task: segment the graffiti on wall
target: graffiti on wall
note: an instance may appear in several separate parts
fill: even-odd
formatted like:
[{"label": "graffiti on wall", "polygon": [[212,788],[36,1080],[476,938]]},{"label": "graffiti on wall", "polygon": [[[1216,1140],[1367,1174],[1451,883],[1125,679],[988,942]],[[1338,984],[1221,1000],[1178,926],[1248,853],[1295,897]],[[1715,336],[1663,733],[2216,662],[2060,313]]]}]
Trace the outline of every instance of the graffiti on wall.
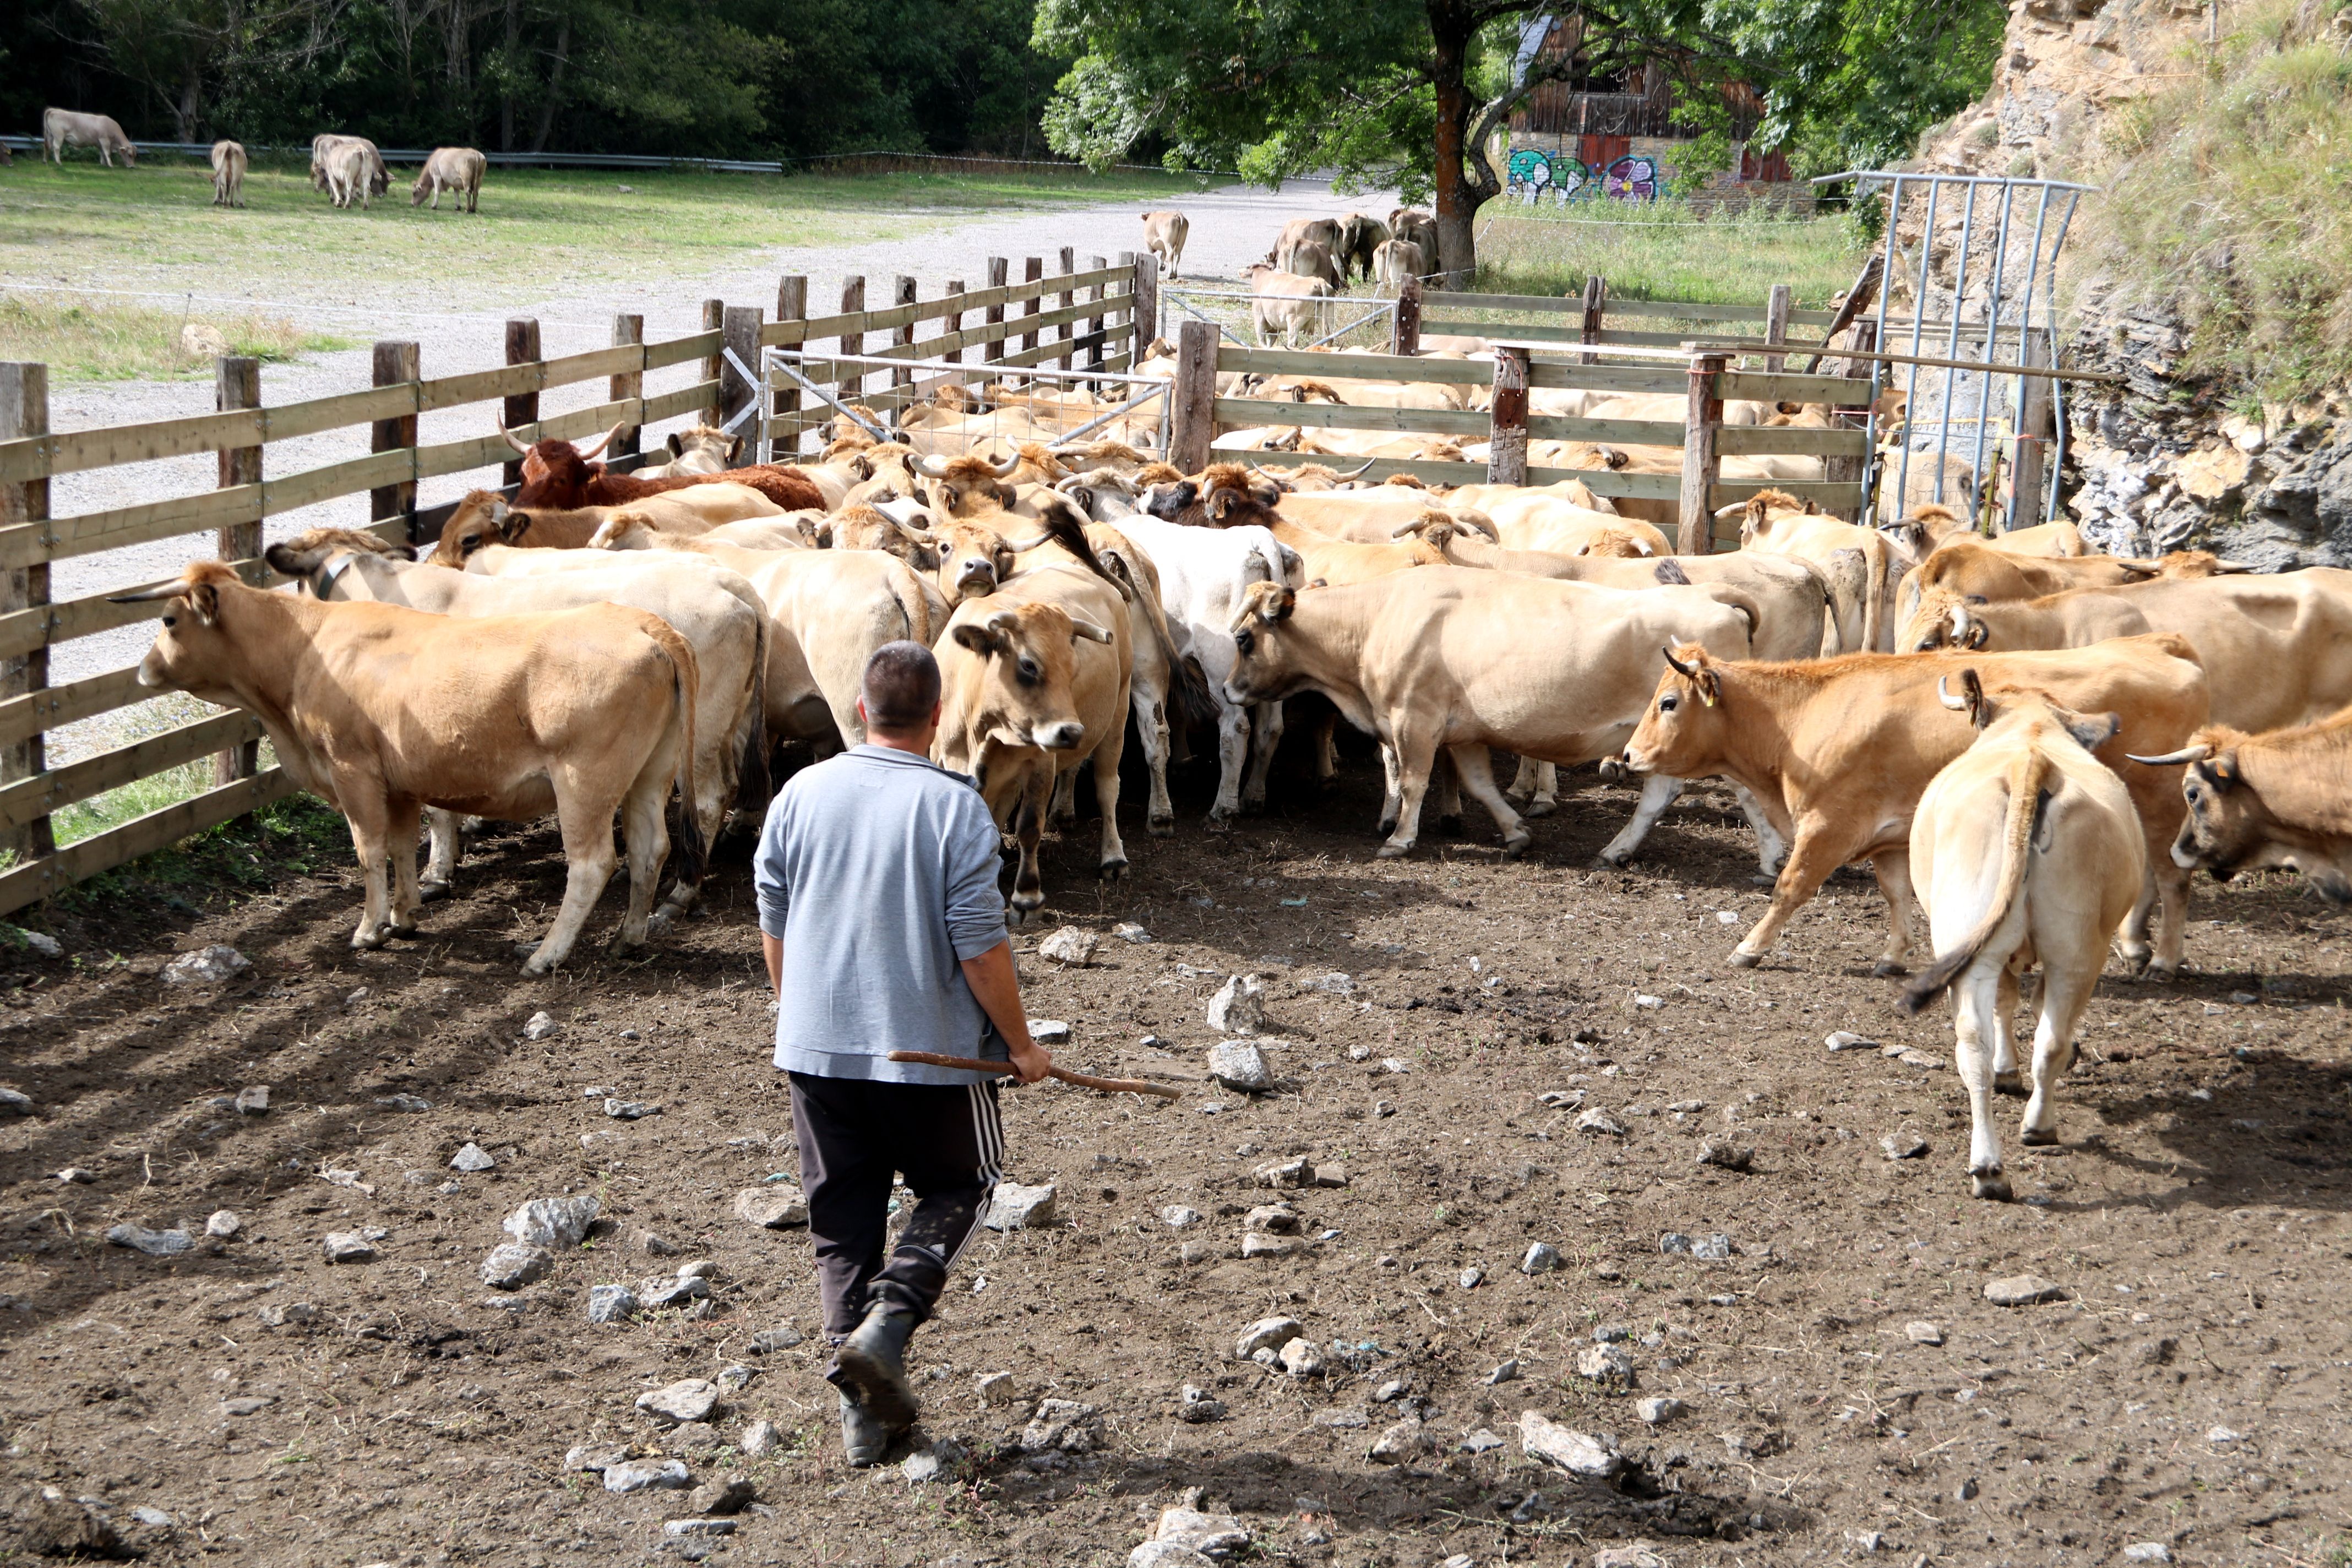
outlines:
[{"label": "graffiti on wall", "polygon": [[1653,201],[1662,193],[1665,180],[1657,160],[1650,154],[1626,154],[1606,163],[1586,163],[1570,154],[1524,148],[1514,151],[1507,160],[1507,186],[1509,195],[1532,205],[1547,198],[1561,203],[1594,197],[1630,201]]}]

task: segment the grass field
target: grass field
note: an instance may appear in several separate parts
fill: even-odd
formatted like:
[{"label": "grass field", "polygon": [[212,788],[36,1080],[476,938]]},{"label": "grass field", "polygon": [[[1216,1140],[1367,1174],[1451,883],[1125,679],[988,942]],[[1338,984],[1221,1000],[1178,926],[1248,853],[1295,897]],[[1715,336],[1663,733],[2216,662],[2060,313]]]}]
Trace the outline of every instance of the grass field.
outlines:
[{"label": "grass field", "polygon": [[62,168],[23,159],[0,174],[0,282],[161,289],[330,302],[392,300],[450,310],[491,309],[570,291],[665,277],[700,278],[772,247],[903,239],[986,214],[1044,210],[1197,190],[1197,182],[1169,176],[899,174],[792,176],[653,171],[491,170],[477,214],[410,207],[407,185],[415,172],[394,168],[394,189],[370,209],[336,210],[309,184],[306,164],[258,163],[247,180],[245,210],[215,209],[207,167],[158,157],[131,171],[72,162]]},{"label": "grass field", "polygon": [[1798,307],[1819,309],[1851,284],[1865,256],[1855,226],[1843,215],[1791,218],[1765,211],[1697,218],[1681,203],[1662,202],[1646,205],[1587,204],[1571,209],[1492,205],[1482,217],[1477,288],[1486,292],[1561,295],[1580,291],[1587,275],[1603,276],[1612,297],[1725,304],[1761,304],[1774,283],[1791,284]]},{"label": "grass field", "polygon": [[58,381],[181,379],[215,374],[214,346],[185,333],[192,325],[217,330],[231,353],[278,363],[305,353],[324,353],[352,346],[348,340],[304,328],[280,317],[221,311],[217,307],[173,309],[48,293],[9,293],[0,285],[0,360],[37,360],[46,363]]}]

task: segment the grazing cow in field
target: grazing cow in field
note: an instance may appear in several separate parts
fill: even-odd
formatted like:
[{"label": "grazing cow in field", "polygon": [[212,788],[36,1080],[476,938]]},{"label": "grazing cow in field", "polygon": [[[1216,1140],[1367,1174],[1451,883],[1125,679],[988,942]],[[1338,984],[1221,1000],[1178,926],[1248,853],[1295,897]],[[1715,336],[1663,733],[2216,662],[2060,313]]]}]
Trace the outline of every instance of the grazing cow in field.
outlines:
[{"label": "grazing cow in field", "polygon": [[1344,287],[1344,279],[1330,251],[1321,244],[1310,240],[1298,243],[1289,249],[1281,265],[1282,270],[1296,276],[1320,279],[1335,292]]},{"label": "grazing cow in field", "polygon": [[1380,248],[1392,240],[1386,224],[1373,216],[1351,211],[1338,221],[1338,242],[1332,252],[1340,268],[1343,284],[1352,270],[1367,279],[1373,278]]},{"label": "grazing cow in field", "polygon": [[1254,329],[1259,346],[1268,346],[1278,332],[1287,346],[1297,347],[1300,336],[1313,332],[1333,291],[1322,279],[1304,278],[1264,265],[1252,265],[1245,274],[1254,296],[1252,310]]},{"label": "grazing cow in field", "polygon": [[[576,549],[585,547],[620,509],[614,506],[568,509],[511,506],[496,491],[469,491],[447,520],[430,559],[436,564],[463,567],[475,551],[486,545],[503,544],[532,549]],[[628,504],[629,510],[650,527],[678,533],[699,533],[729,521],[780,515],[782,510],[759,491],[732,484],[703,486],[646,497]]]},{"label": "grazing cow in field", "polygon": [[2007,1201],[2011,1197],[1994,1121],[1994,1091],[2021,1077],[2011,1033],[2021,971],[2040,965],[2030,1093],[2020,1138],[2029,1147],[2057,1142],[2054,1089],[2074,1063],[2076,1026],[2105,965],[2109,938],[2136,905],[2146,879],[2146,847],[2130,795],[2119,778],[2091,753],[2112,741],[2122,721],[2113,712],[2089,717],[2050,703],[2039,691],[1984,690],[1975,669],[1964,669],[1958,692],[1939,686],[1943,705],[1969,715],[1979,734],[1967,750],[1937,773],[1922,795],[1909,836],[1909,861],[1937,957],[1906,990],[1904,1006],[1914,1013],[1948,988],[1954,1006],[1957,1067],[1968,1092],[1972,1125],[1969,1167],[1974,1197]]},{"label": "grazing cow in field", "polygon": [[339,209],[346,208],[355,201],[366,211],[371,205],[372,195],[367,159],[367,150],[353,140],[341,140],[330,146],[325,153],[324,168],[332,205]]},{"label": "grazing cow in field", "polygon": [[714,475],[727,470],[740,457],[745,441],[741,436],[698,425],[683,432],[673,432],[666,440],[670,458],[663,462],[640,465],[630,476],[640,480],[694,475]]},{"label": "grazing cow in field", "polygon": [[2171,861],[2183,868],[2203,868],[2225,882],[2242,870],[2277,867],[2299,871],[2332,905],[2352,905],[2352,708],[2315,723],[2256,735],[2216,725],[2198,732],[2188,746],[2170,753],[2135,758],[2152,766],[2187,765],[2181,784],[2187,815],[2170,851]]},{"label": "grazing cow in field", "polygon": [[1401,291],[1406,279],[1421,278],[1430,270],[1429,261],[1419,246],[1409,241],[1391,240],[1382,243],[1374,254],[1372,267],[1380,291]]},{"label": "grazing cow in field", "polygon": [[1901,973],[1913,946],[1907,840],[1916,804],[1931,779],[1973,740],[1973,730],[1937,700],[1936,684],[1973,667],[1987,684],[2032,688],[2076,710],[2121,714],[2120,735],[2099,753],[2122,776],[2138,812],[2155,880],[2122,930],[2123,954],[2136,966],[2149,962],[2148,916],[2156,894],[2164,905],[2151,969],[2166,975],[2178,972],[2185,921],[2187,875],[2158,860],[2181,816],[2179,797],[2169,778],[2126,755],[2172,750],[2207,720],[2207,678],[2188,638],[2166,634],[2113,641],[2083,650],[1988,656],[1859,654],[1791,664],[1728,663],[1680,648],[1623,753],[1623,764],[1633,773],[1686,778],[1720,775],[1748,787],[1790,846],[1768,910],[1730,955],[1735,967],[1754,967],[1777,942],[1780,931],[1839,866],[1870,858],[1889,906],[1890,938],[1874,972]]},{"label": "grazing cow in field", "polygon": [[50,108],[44,110],[43,123],[44,153],[47,159],[61,165],[64,148],[70,145],[90,145],[97,150],[104,165],[111,168],[114,156],[120,154],[127,166],[136,167],[136,150],[118,122],[110,116]]},{"label": "grazing cow in field", "polygon": [[2149,581],[2113,587],[2080,589],[2031,600],[1979,605],[1961,604],[1946,591],[1923,596],[1916,616],[1919,647],[1990,651],[2071,648],[2161,629],[2187,637],[2210,680],[2212,721],[2254,732],[2312,722],[2352,703],[2352,570],[2311,568],[2276,575]]},{"label": "grazing cow in field", "polygon": [[1693,586],[1633,593],[1440,565],[1349,587],[1311,587],[1300,593],[1270,584],[1252,585],[1230,628],[1239,658],[1224,689],[1234,701],[1274,703],[1307,689],[1323,693],[1354,726],[1380,741],[1391,775],[1381,824],[1382,858],[1404,856],[1415,844],[1423,795],[1441,749],[1448,753],[1464,787],[1495,817],[1507,858],[1521,853],[1532,836],[1493,783],[1490,747],[1568,766],[1600,759],[1620,747],[1641,716],[1666,642],[1686,636],[1740,658],[1749,646],[1750,610]]},{"label": "grazing cow in field", "polygon": [[1141,214],[1147,250],[1163,264],[1171,281],[1178,277],[1181,256],[1189,235],[1189,220],[1182,213],[1171,211],[1157,211]]},{"label": "grazing cow in field", "polygon": [[459,206],[468,213],[478,212],[478,194],[487,166],[486,155],[472,148],[441,147],[431,153],[412,188],[412,207],[423,205],[429,194],[433,210],[437,210],[439,197],[445,189],[453,195],[453,209]]},{"label": "grazing cow in field", "polygon": [[1440,263],[1440,248],[1437,226],[1433,216],[1421,209],[1401,208],[1392,210],[1388,218],[1388,226],[1394,240],[1411,243],[1419,247],[1424,259],[1424,274],[1434,270]]},{"label": "grazing cow in field", "polygon": [[[561,610],[605,602],[650,611],[679,633],[695,651],[700,677],[694,772],[700,795],[688,802],[706,843],[716,843],[731,801],[747,811],[765,811],[769,795],[762,683],[768,623],[764,606],[750,584],[730,571],[680,553],[543,577],[504,578],[415,563],[411,552],[366,532],[323,527],[268,548],[266,558],[274,570],[300,583],[316,599],[397,605],[428,613],[474,618]],[[428,900],[450,890],[460,843],[456,815],[435,808],[427,811],[432,847],[419,892]],[[654,919],[657,924],[695,906],[700,878],[681,873]]]},{"label": "grazing cow in field", "polygon": [[1044,903],[1037,851],[1047,811],[1064,799],[1057,782],[1090,763],[1102,821],[1098,869],[1105,880],[1120,878],[1129,865],[1115,819],[1133,651],[1127,606],[1110,583],[1076,568],[1056,565],[1025,573],[985,599],[969,600],[956,611],[937,647],[941,670],[943,711],[932,755],[940,765],[973,775],[999,826],[1020,847],[1011,906],[1016,923]]},{"label": "grazing cow in field", "polygon": [[215,142],[209,153],[215,195],[212,205],[218,206],[244,207],[245,204],[242,186],[249,166],[246,149],[236,141],[224,139]]},{"label": "grazing cow in field", "polygon": [[[664,821],[672,784],[693,802],[698,672],[692,648],[674,629],[650,612],[603,604],[551,614],[462,620],[379,604],[335,604],[251,588],[221,563],[199,562],[176,581],[117,601],[168,600],[158,636],[139,668],[139,683],[251,711],[261,721],[289,776],[345,814],[366,883],[365,908],[352,945],[367,949],[415,931],[419,899],[415,848],[421,811],[429,806],[517,821],[557,814],[569,868],[562,902],[549,931],[523,965],[526,974],[542,974],[565,960],[614,869],[613,817],[621,814],[631,877],[617,947],[645,942],[658,879],[672,843]],[[693,812],[685,811],[677,836],[681,874],[698,879],[706,847]]]},{"label": "grazing cow in field", "polygon": [[603,462],[593,460],[625,426],[618,425],[583,449],[568,441],[547,438],[528,444],[500,426],[506,443],[521,457],[522,483],[514,501],[517,506],[569,509],[635,502],[655,494],[716,482],[750,485],[783,510],[824,510],[824,496],[817,485],[793,465],[763,464],[720,471],[648,480],[610,472]]},{"label": "grazing cow in field", "polygon": [[389,172],[375,143],[371,139],[323,132],[313,138],[310,177],[314,189],[333,193],[327,168],[336,149],[344,144],[355,144],[362,149],[368,170],[365,190],[370,196],[386,195],[390,186]]}]

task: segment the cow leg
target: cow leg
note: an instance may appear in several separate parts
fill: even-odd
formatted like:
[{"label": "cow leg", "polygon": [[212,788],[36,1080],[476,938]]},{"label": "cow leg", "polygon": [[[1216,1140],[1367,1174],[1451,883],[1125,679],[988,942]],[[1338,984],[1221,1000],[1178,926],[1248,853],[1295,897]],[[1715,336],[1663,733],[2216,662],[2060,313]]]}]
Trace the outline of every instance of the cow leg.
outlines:
[{"label": "cow leg", "polygon": [[1250,716],[1247,709],[1226,700],[1221,691],[1217,695],[1220,770],[1218,795],[1208,816],[1212,826],[1224,826],[1240,812],[1241,782],[1250,742]]},{"label": "cow leg", "polygon": [[343,803],[356,858],[363,872],[363,912],[351,942],[355,949],[380,949],[389,938],[392,921],[388,881],[390,851],[388,803],[376,794],[352,787],[349,780],[337,780],[337,798]]},{"label": "cow leg", "polygon": [[1339,721],[1338,713],[1334,712],[1326,715],[1318,726],[1317,733],[1316,765],[1317,782],[1319,789],[1328,789],[1336,782],[1337,771],[1336,732]]},{"label": "cow leg", "polygon": [[390,917],[391,933],[412,937],[417,930],[416,913],[423,901],[417,876],[416,849],[420,811],[419,804],[411,798],[388,804],[386,825],[386,845],[392,881]]},{"label": "cow leg", "polygon": [[428,808],[424,815],[430,837],[428,861],[419,889],[420,898],[429,900],[446,897],[453,890],[454,869],[462,850],[461,823],[457,814],[439,808]]},{"label": "cow leg", "polygon": [[1244,813],[1262,811],[1265,806],[1268,773],[1285,728],[1284,704],[1278,701],[1255,704],[1252,709],[1253,727],[1249,771],[1241,793],[1240,805]]},{"label": "cow leg", "polygon": [[1643,780],[1635,813],[1612,841],[1600,851],[1594,862],[1595,868],[1622,868],[1630,860],[1664,810],[1681,796],[1686,786],[1683,780],[1653,774]]},{"label": "cow leg", "polygon": [[1398,773],[1399,807],[1394,830],[1377,852],[1379,858],[1399,858],[1410,853],[1415,842],[1421,811],[1437,754],[1434,742],[1416,736],[1411,741],[1401,740],[1394,745]]},{"label": "cow leg", "polygon": [[1504,858],[1517,859],[1531,841],[1533,836],[1494,783],[1490,750],[1482,744],[1454,747],[1449,752],[1464,789],[1489,812],[1503,836]]},{"label": "cow leg", "polygon": [[1737,802],[1758,838],[1759,868],[1764,876],[1775,876],[1785,862],[1789,849],[1788,842],[1771,822],[1761,803],[1747,787],[1735,783],[1731,786]]},{"label": "cow leg", "polygon": [[1378,826],[1378,831],[1383,838],[1394,833],[1402,813],[1401,772],[1397,751],[1391,742],[1382,739],[1378,744],[1384,774],[1384,793],[1381,815]]},{"label": "cow leg", "polygon": [[2082,973],[2070,967],[2059,971],[2044,970],[2035,1037],[2032,1092],[2022,1121],[2021,1142],[2029,1146],[2046,1146],[2058,1142],[2053,1098],[2058,1080],[2070,1071],[2075,1058],[2075,1033],[2080,1016],[2096,984],[2096,968]]},{"label": "cow leg", "polygon": [[1056,826],[1076,821],[1075,790],[1078,769],[1076,763],[1066,768],[1057,768],[1052,795],[1048,819]]},{"label": "cow leg", "polygon": [[1873,974],[1881,978],[1905,974],[1914,942],[1913,890],[1907,848],[1890,849],[1872,858],[1873,868],[1888,909],[1890,932],[1887,948],[1874,963]]},{"label": "cow leg", "polygon": [[1142,748],[1149,776],[1148,833],[1157,837],[1173,835],[1173,812],[1166,784],[1166,769],[1170,760],[1171,732],[1166,720],[1164,699],[1138,688],[1132,694],[1131,704],[1139,742]]},{"label": "cow leg", "polygon": [[[523,967],[525,974],[545,974],[568,958],[588,917],[615,869],[618,859],[613,838],[613,802],[608,795],[592,804],[582,799],[577,780],[570,776],[568,769],[559,768],[555,782],[559,820],[567,864],[566,888],[556,916],[544,938],[530,955]],[[632,885],[630,901],[650,897],[651,874]]]},{"label": "cow leg", "polygon": [[1558,769],[1553,763],[1538,762],[1522,755],[1518,759],[1514,779],[1504,794],[1514,802],[1528,802],[1525,815],[1531,818],[1549,815],[1558,808]]},{"label": "cow leg", "polygon": [[1996,1093],[2026,1094],[2028,1086],[2021,1074],[2014,1047],[2013,1021],[2018,1011],[2020,997],[2020,979],[2013,963],[2000,972],[1998,994],[1992,1020],[1993,1044],[1992,1052],[1993,1083]]},{"label": "cow leg", "polygon": [[1120,788],[1118,773],[1123,752],[1124,734],[1116,731],[1097,749],[1091,760],[1102,825],[1099,873],[1103,880],[1115,880],[1123,877],[1129,866],[1116,820]]},{"label": "cow leg", "polygon": [[1735,967],[1754,968],[1775,943],[1780,931],[1796,912],[1813,898],[1822,885],[1850,856],[1853,847],[1847,837],[1833,835],[1822,826],[1805,818],[1796,822],[1794,847],[1777,878],[1773,896],[1766,912],[1733,951],[1729,961]]},{"label": "cow leg", "polygon": [[1435,789],[1438,826],[1441,833],[1457,837],[1462,830],[1461,783],[1459,766],[1452,765],[1452,756],[1450,752],[1433,764],[1434,771],[1433,783]]},{"label": "cow leg", "polygon": [[1039,858],[1043,824],[1052,788],[1050,769],[1033,765],[1024,783],[1022,795],[1014,807],[1013,823],[1019,858],[1011,905],[1011,923],[1016,927],[1024,923],[1044,902]]},{"label": "cow leg", "polygon": [[1980,959],[1952,987],[1956,1036],[1956,1064],[1969,1097],[1971,1120],[1969,1171],[1974,1196],[2007,1202],[2013,1194],[2005,1178],[1994,1113],[1995,1044],[1991,1037],[2002,1025],[1998,983],[2003,970]]},{"label": "cow leg", "polygon": [[[689,886],[681,879],[656,914],[653,910],[654,894],[670,846],[665,820],[670,783],[675,774],[674,750],[663,748],[662,767],[649,762],[623,804],[622,823],[629,879],[628,896],[621,926],[611,947],[615,952],[644,944],[648,936],[667,930],[673,918],[693,903],[700,887],[698,881]],[[713,840],[706,832],[705,847]]]}]

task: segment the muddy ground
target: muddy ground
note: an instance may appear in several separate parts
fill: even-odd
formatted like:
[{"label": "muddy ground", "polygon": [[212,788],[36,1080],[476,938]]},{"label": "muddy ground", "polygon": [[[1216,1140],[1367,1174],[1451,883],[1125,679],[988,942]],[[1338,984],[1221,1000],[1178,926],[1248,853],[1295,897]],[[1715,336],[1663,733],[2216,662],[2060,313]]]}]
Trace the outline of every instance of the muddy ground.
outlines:
[{"label": "muddy ground", "polygon": [[[1075,1024],[1067,1061],[1181,1083],[1175,1105],[1046,1086],[1006,1095],[1010,1176],[1058,1186],[1058,1224],[975,1243],[917,1347],[930,1437],[962,1443],[939,1480],[845,1468],[834,1429],[806,1236],[739,1220],[735,1194],[795,1165],[739,844],[712,884],[712,907],[652,954],[523,980],[509,944],[541,930],[562,890],[551,828],[488,841],[414,943],[353,954],[357,889],[346,853],[247,895],[169,903],[135,885],[43,918],[69,960],[9,952],[0,1078],[35,1103],[0,1121],[0,1490],[19,1531],[79,1498],[151,1563],[622,1563],[706,1551],[719,1563],[1118,1564],[1187,1489],[1244,1519],[1263,1563],[1583,1564],[1637,1542],[1673,1568],[1823,1560],[2087,1564],[2157,1542],[2179,1563],[2341,1562],[2352,1528],[2347,1425],[2346,918],[2284,877],[2197,888],[2187,979],[2102,986],[2062,1103],[2059,1147],[2017,1148],[2018,1100],[2002,1100],[2016,1205],[1967,1197],[1964,1109],[1940,1013],[1905,1021],[1867,969],[1884,928],[1871,883],[1838,878],[1759,971],[1732,971],[1724,955],[1763,903],[1747,834],[1716,795],[1670,814],[1633,869],[1587,870],[1633,797],[1589,782],[1508,865],[1482,822],[1399,863],[1373,860],[1376,773],[1360,757],[1326,801],[1277,783],[1291,809],[1216,836],[1199,826],[1207,780],[1184,778],[1175,839],[1129,830],[1133,879],[1097,890],[1087,824],[1049,848],[1050,919],[1149,928],[1149,946],[1107,940],[1099,968],[1055,973],[1019,938],[1032,1015]],[[610,1494],[564,1459],[576,1444],[681,1455],[703,1479],[747,1477],[759,1499],[730,1538],[667,1539],[684,1493]],[[1278,1091],[1253,1100],[1202,1082],[1207,997],[1234,971],[1266,978]],[[595,1193],[603,1233],[513,1296],[485,1289],[477,1270],[522,1201]],[[1304,1229],[1292,1257],[1239,1256],[1257,1166],[1301,1154],[1349,1182],[1291,1194]],[[714,1306],[592,1326],[588,1286],[647,1279],[699,1258],[718,1267]],[[1577,1483],[1523,1457],[1525,1410],[1613,1439],[1629,1467],[1614,1485]],[[1234,1358],[1236,1335],[1274,1314],[1353,1359],[1302,1379]],[[748,1368],[710,1425],[673,1434],[633,1407],[641,1392]],[[1095,1451],[1023,1456],[1016,1446],[1041,1396],[1095,1406]],[[174,1259],[107,1245],[113,1224],[202,1227],[226,1207],[243,1228]],[[254,967],[220,988],[163,984],[170,956],[231,942]],[[1633,1386],[1597,1388],[1572,1363],[1622,1325]],[[2063,1300],[2009,1309],[1984,1300],[1988,1281],[2029,1272],[2062,1286]],[[1367,1446],[1417,1408],[1428,1447],[1375,1464]],[[1539,1095],[1577,1090],[1627,1131],[1589,1134]],[[1933,1068],[1823,1046],[1839,1028],[1931,1055]],[[372,1227],[374,1262],[329,1265],[322,1235]],[[1708,1135],[1754,1148],[1746,1174],[1696,1163]],[[1660,1252],[1666,1233],[1730,1238],[1720,1261]],[[662,1107],[643,1121],[612,1121],[588,1088]],[[1228,1407],[1217,1422],[1176,1418],[1186,1384]],[[975,1379],[1007,1372],[1018,1403],[984,1404]],[[260,1083],[270,1109],[243,1116],[218,1099]],[[499,1162],[478,1175],[448,1168],[468,1141]],[[758,1419],[783,1434],[762,1458],[740,1447]],[[1533,1242],[1559,1248],[1557,1271],[1517,1268]],[[1882,1137],[1924,1137],[1925,1157],[1890,1161]],[[1685,1408],[1652,1427],[1635,1404],[1661,1395]]]}]

